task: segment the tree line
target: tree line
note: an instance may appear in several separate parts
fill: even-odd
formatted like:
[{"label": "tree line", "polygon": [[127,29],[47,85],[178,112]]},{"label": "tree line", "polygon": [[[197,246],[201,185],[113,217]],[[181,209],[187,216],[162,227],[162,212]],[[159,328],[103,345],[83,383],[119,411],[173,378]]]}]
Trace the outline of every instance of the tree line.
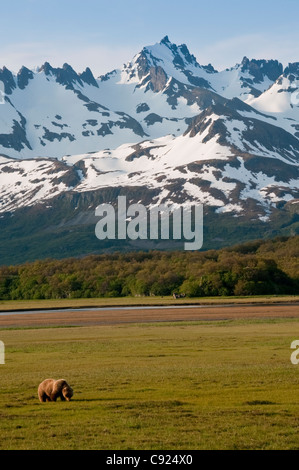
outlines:
[{"label": "tree line", "polygon": [[177,251],[173,252],[164,252],[156,251],[92,255],[82,258],[75,258],[59,260],[50,259],[14,266],[0,266],[0,300],[118,297],[125,296],[167,296],[177,292],[188,297],[299,294],[299,236],[294,237],[281,237],[271,240],[261,240],[238,245],[231,248],[196,252]]}]

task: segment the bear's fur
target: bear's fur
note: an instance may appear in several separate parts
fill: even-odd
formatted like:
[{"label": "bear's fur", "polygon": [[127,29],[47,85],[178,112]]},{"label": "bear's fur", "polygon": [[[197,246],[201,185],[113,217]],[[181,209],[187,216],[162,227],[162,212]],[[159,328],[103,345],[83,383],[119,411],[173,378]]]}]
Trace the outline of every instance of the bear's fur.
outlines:
[{"label": "bear's fur", "polygon": [[63,379],[56,380],[54,379],[46,379],[39,385],[38,390],[38,396],[40,401],[43,402],[56,401],[60,397],[62,401],[70,401],[73,395],[73,391],[67,382]]}]

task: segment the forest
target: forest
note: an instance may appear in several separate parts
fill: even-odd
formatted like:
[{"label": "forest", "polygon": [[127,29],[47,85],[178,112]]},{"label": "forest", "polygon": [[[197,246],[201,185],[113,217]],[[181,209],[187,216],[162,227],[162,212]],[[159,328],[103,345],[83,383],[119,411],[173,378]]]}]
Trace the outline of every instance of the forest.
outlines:
[{"label": "forest", "polygon": [[13,266],[0,266],[0,300],[84,298],[139,296],[167,296],[177,292],[189,297],[271,295],[299,294],[299,236],[294,236],[249,242],[232,247],[215,250],[193,252],[187,251],[164,252],[156,251],[92,255],[82,258],[71,258],[62,260],[50,259]]}]

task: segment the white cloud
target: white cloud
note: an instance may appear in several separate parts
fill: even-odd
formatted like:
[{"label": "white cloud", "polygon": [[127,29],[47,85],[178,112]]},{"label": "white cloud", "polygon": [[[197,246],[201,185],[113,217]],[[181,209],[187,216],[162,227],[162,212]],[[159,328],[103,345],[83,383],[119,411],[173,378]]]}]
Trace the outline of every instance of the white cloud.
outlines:
[{"label": "white cloud", "polygon": [[83,71],[87,66],[90,67],[95,76],[97,77],[123,65],[125,63],[132,59],[137,51],[129,47],[117,47],[101,45],[90,46],[88,45],[84,46],[70,43],[56,45],[52,43],[24,43],[20,44],[16,44],[4,47],[1,51],[1,60],[0,67],[4,66],[16,73],[20,69],[22,65],[32,69],[43,64],[47,60],[53,67],[60,67],[66,62],[70,64],[77,72]]},{"label": "white cloud", "polygon": [[241,62],[245,55],[250,59],[276,59],[280,61],[285,65],[291,62],[299,61],[299,39],[298,34],[294,35],[278,35],[272,36],[259,34],[246,35],[228,38],[210,45],[203,46],[199,49],[195,49],[194,53],[201,64],[211,63],[216,69],[221,70],[233,66],[237,63]]},{"label": "white cloud", "polygon": [[[147,44],[136,44],[122,46],[99,44],[82,44],[81,37],[78,41],[67,39],[65,43],[43,42],[32,42],[8,45],[1,48],[0,67],[5,66],[16,73],[24,65],[30,69],[41,65],[47,60],[53,67],[61,67],[66,61],[78,72],[82,71],[89,66],[96,77],[120,67],[127,62]],[[228,38],[209,44],[199,44],[187,44],[191,51],[196,57],[199,63],[203,65],[210,63],[219,71],[233,66],[237,63],[240,63],[245,55],[249,58],[264,59],[276,59],[286,65],[290,62],[299,61],[299,34],[294,33],[286,35],[282,34],[273,36],[258,34],[245,35]]]}]

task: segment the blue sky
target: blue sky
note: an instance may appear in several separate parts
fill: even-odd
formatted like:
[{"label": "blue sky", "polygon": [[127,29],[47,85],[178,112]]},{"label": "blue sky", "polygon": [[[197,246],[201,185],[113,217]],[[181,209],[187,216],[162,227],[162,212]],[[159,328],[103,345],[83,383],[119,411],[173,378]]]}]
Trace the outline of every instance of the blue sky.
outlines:
[{"label": "blue sky", "polygon": [[286,64],[291,61],[299,61],[299,0],[251,0],[245,3],[238,0],[147,0],[15,0],[11,2],[0,0],[5,6],[1,7],[0,47],[0,68],[4,65],[16,72],[23,64],[30,68],[40,65],[47,60],[54,66],[60,66],[67,61],[78,71],[82,71],[86,66],[90,67],[96,76],[109,71],[128,61],[145,46],[158,42],[166,35],[177,44],[186,43],[191,53],[195,55],[200,63],[204,65],[210,62],[219,70],[236,64],[246,55],[250,58],[275,58]]}]

